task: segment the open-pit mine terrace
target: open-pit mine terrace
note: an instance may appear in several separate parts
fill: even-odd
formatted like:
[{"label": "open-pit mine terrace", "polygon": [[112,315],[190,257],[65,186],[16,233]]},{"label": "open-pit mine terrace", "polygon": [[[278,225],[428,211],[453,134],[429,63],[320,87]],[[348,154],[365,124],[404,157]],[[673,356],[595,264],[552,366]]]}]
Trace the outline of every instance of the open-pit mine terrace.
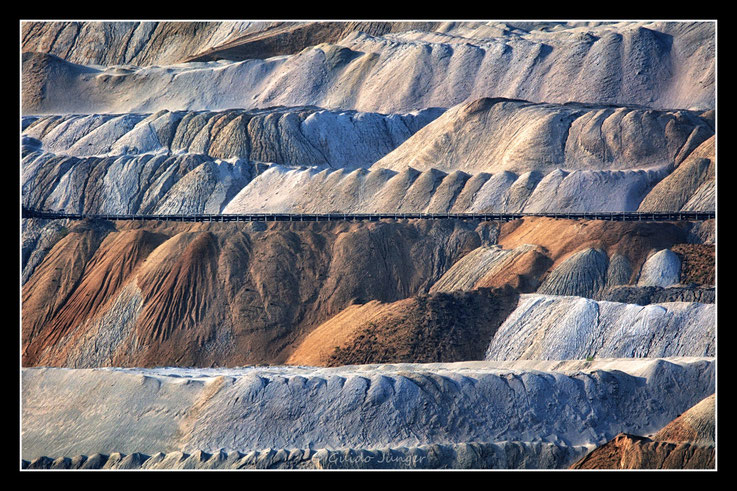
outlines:
[{"label": "open-pit mine terrace", "polygon": [[25,469],[624,469],[712,469],[716,467],[716,26],[714,22],[31,22],[22,22],[21,194],[21,468]]}]

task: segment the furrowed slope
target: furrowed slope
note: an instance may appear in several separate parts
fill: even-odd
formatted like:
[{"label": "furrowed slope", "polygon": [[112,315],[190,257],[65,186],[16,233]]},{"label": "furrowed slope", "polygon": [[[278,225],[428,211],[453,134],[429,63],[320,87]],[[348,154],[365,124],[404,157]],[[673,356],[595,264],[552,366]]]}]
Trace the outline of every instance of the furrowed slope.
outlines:
[{"label": "furrowed slope", "polygon": [[[585,222],[527,219],[504,224],[455,220],[439,221],[218,223],[134,222],[71,222],[64,235],[49,225],[25,219],[29,237],[48,229],[48,240],[27,241],[25,254],[39,259],[25,264],[23,294],[24,365],[84,366],[183,363],[194,365],[284,362],[301,343],[305,343],[291,362],[329,364],[422,359],[448,361],[478,359],[494,331],[516,305],[517,292],[542,292],[647,304],[671,300],[714,302],[712,285],[688,283],[663,287],[642,286],[644,277],[665,277],[670,269],[655,260],[667,251],[680,262],[671,250],[699,250],[700,244],[683,244],[692,223]],[[683,262],[689,281],[708,281],[687,264],[709,273],[699,254],[687,253]],[[594,254],[596,261],[579,261]]]},{"label": "furrowed slope", "polygon": [[633,23],[624,22],[546,31],[502,28],[480,29],[471,38],[451,32],[424,35],[412,32],[373,36],[356,30],[337,43],[313,45],[292,54],[272,57],[268,50],[258,59],[185,63],[161,66],[91,68],[73,73],[62,82],[33,59],[52,55],[27,51],[23,71],[28,73],[34,65],[36,85],[46,87],[42,92],[24,94],[24,114],[83,111],[91,113],[172,110],[191,110],[315,105],[320,107],[382,112],[410,111],[430,107],[448,107],[483,97],[501,97],[560,103],[571,101],[621,105],[634,104],[653,108],[714,109],[714,71],[715,27],[713,22]]},{"label": "furrowed slope", "polygon": [[391,302],[425,292],[453,263],[494,235],[494,223],[402,221],[373,223],[299,222],[277,222],[268,224],[204,223],[170,223],[146,224],[127,222],[78,223],[46,253],[23,287],[23,365],[90,366],[224,365],[283,362],[301,336],[352,303],[374,301]]},{"label": "furrowed slope", "polygon": [[[420,172],[412,167],[399,171],[380,169],[347,171],[316,168],[299,169],[281,166],[273,166],[242,189],[224,209],[229,213],[270,212],[275,213],[325,213],[329,212],[380,213],[408,212],[439,213],[545,213],[634,211],[653,186],[668,174],[667,167],[619,171],[602,170],[569,172],[557,169],[546,175],[536,172],[525,173],[518,175],[513,172],[468,174],[462,171],[445,172],[433,169]],[[285,193],[275,191],[282,189],[289,191]]]},{"label": "furrowed slope", "polygon": [[[698,286],[704,288],[711,287],[709,272],[713,270],[713,263],[708,259],[714,245],[698,244],[702,239],[692,231],[699,225],[691,223],[666,223],[583,221],[532,217],[501,224],[497,245],[480,247],[460,260],[432,287],[431,292],[442,291],[467,290],[483,286],[499,286],[507,282],[527,293],[536,292],[554,295],[576,295],[591,298],[599,298],[618,286],[638,286],[638,291],[647,289],[645,278],[667,278],[669,281],[655,281],[661,287]],[[669,263],[663,264],[656,259],[666,253],[671,254],[679,264],[674,278]],[[680,256],[670,250],[677,251],[694,251]],[[682,274],[679,256],[683,257]]]},{"label": "furrowed slope", "polygon": [[227,41],[232,38],[267,30],[283,23],[265,22],[23,22],[21,26],[22,48],[23,52],[37,52],[51,54],[73,63],[100,65],[135,65],[172,64]]},{"label": "furrowed slope", "polygon": [[[675,168],[714,132],[707,121],[697,114],[684,111],[671,112],[575,104],[560,105],[498,99],[482,99],[450,109],[420,129],[400,145],[372,165],[369,171],[329,170],[318,168],[300,169],[273,167],[243,188],[225,208],[230,212],[428,212],[559,212],[634,211]],[[708,186],[708,175],[694,178],[694,189],[686,198],[697,194],[700,185]]]},{"label": "furrowed slope", "polygon": [[220,59],[233,60],[242,60],[258,58],[266,58],[297,53],[307,48],[325,43],[336,43],[351,33],[360,32],[376,36],[389,33],[413,30],[434,30],[440,27],[440,23],[433,22],[285,22],[279,25],[251,34],[242,35],[230,41],[187,58],[183,61],[215,61]]},{"label": "furrowed slope", "polygon": [[486,360],[550,359],[554,360],[627,357],[646,358],[684,356],[715,356],[715,305],[683,302],[652,304],[645,306],[593,300],[581,297],[526,294],[521,296],[519,304],[499,328],[491,341],[486,353]]},{"label": "furrowed slope", "polygon": [[[533,104],[521,101],[483,99],[448,110],[430,109],[407,114],[381,114],[323,110],[312,107],[276,108],[260,111],[159,112],[152,114],[49,116],[24,118],[23,201],[28,207],[128,213],[139,212],[227,213],[427,212],[564,212],[629,211],[650,209],[654,199],[660,211],[684,208],[659,198],[663,182],[670,189],[713,140],[713,129],[696,113],[573,105]],[[681,200],[713,210],[706,201],[713,171],[689,177],[691,183]],[[114,199],[95,200],[105,194]]]},{"label": "furrowed slope", "polygon": [[401,143],[439,114],[440,110],[429,110],[403,115],[385,115],[349,112],[332,112],[311,108],[275,108],[265,111],[193,112],[111,115],[84,115],[25,118],[23,164],[23,202],[26,207],[96,213],[220,213],[230,200],[271,163],[353,169],[368,166]]},{"label": "furrowed slope", "polygon": [[82,157],[153,153],[194,153],[222,159],[238,158],[283,164],[339,167],[344,168],[367,167],[402,143],[414,133],[441,114],[441,109],[429,109],[407,114],[388,115],[350,111],[329,111],[314,107],[276,108],[262,110],[198,111],[161,111],[151,114],[118,114],[60,115],[24,118],[28,121],[22,136],[38,140],[43,150],[55,154]]},{"label": "furrowed slope", "polygon": [[356,30],[373,35],[417,29],[442,29],[442,23],[422,22],[224,22],[22,22],[22,50],[52,54],[74,63],[102,65],[134,65],[141,66],[195,61],[236,60],[263,58],[296,53],[306,48],[327,42],[336,42]]},{"label": "furrowed slope", "polygon": [[513,249],[504,249],[496,245],[479,247],[462,258],[449,269],[431,288],[430,293],[464,290],[466,291],[486,287],[496,287],[508,284],[523,292],[535,291],[539,285],[540,279],[553,263],[543,248],[530,244],[524,244]]},{"label": "furrowed slope", "polygon": [[715,135],[701,143],[673,172],[657,184],[639,205],[638,210],[643,211],[670,210],[694,210],[698,208],[704,210],[714,210],[716,205],[714,192],[715,182]]},{"label": "furrowed slope", "polygon": [[[71,284],[68,280],[58,286],[61,288],[74,288],[69,296],[61,299],[64,303],[56,308],[52,319],[47,322],[48,316],[46,311],[33,309],[33,303],[24,311],[23,332],[26,342],[23,353],[24,359],[36,359],[44,357],[38,350],[44,347],[52,346],[60,359],[68,358],[66,350],[79,345],[78,337],[81,333],[73,329],[107,306],[112,299],[116,298],[123,286],[128,283],[145,258],[164,240],[163,236],[142,230],[132,230],[115,234],[108,234],[91,257],[84,263],[84,271],[79,281]],[[54,274],[50,279],[44,261],[24,292],[29,301],[38,297],[37,289],[44,289],[49,283],[57,284]],[[50,254],[57,252],[55,247]],[[46,314],[39,317],[39,313]]]},{"label": "furrowed slope", "polygon": [[[536,367],[510,363],[491,363],[367,365],[335,368],[265,367],[216,370],[163,369],[159,370],[25,368],[23,372],[23,459],[34,459],[46,454],[55,457],[112,453],[203,452],[208,453],[288,448],[362,449],[474,442],[545,442],[565,446],[603,444],[620,432],[648,434],[659,429],[714,391],[714,359],[691,358],[666,360],[608,360],[596,362],[537,362]],[[671,384],[690,387],[690,391],[674,391]]]},{"label": "furrowed slope", "polygon": [[[629,225],[608,222],[551,220],[540,218],[527,218],[502,225],[498,244],[481,246],[457,261],[430,289],[430,293],[474,290],[478,288],[511,285],[520,292],[553,295],[571,295],[597,299],[643,304],[672,301],[714,302],[714,245],[698,243],[683,243],[684,239],[699,242],[689,231],[696,224],[676,223],[633,223]],[[607,230],[618,232],[610,235],[602,233]],[[571,237],[568,242],[559,237]]]},{"label": "furrowed slope", "polygon": [[543,247],[554,262],[553,267],[556,267],[574,253],[586,248],[603,249],[609,257],[620,255],[626,258],[634,272],[639,271],[651,252],[671,247],[675,244],[688,242],[690,231],[695,225],[682,222],[665,223],[642,222],[616,222],[589,220],[575,220],[555,219],[544,217],[531,217],[506,223],[501,226],[498,244],[505,249],[513,249],[525,244],[534,244]]},{"label": "furrowed slope", "polygon": [[445,171],[460,170],[470,173],[508,171],[518,173],[537,171],[546,173],[559,168],[570,170],[621,170],[681,162],[695,147],[714,134],[707,122],[694,113],[686,111],[655,111],[643,109],[589,104],[541,104],[518,100],[482,98],[469,103],[455,106],[400,147],[380,160],[373,166],[398,170],[411,167],[421,170],[435,168]]}]

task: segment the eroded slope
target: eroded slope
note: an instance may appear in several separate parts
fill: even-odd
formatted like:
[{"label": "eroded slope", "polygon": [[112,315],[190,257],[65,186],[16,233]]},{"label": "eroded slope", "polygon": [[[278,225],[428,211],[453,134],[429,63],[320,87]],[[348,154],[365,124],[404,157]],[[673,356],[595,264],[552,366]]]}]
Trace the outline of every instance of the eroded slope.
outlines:
[{"label": "eroded slope", "polygon": [[371,223],[326,222],[314,223],[193,223],[77,222],[45,255],[39,264],[27,264],[29,280],[23,286],[23,365],[88,366],[226,365],[283,362],[300,336],[349,305],[374,300],[390,302],[425,292],[460,257],[489,240],[496,230],[493,223],[404,221]]},{"label": "eroded slope", "polygon": [[[323,369],[287,367],[210,370],[165,369],[153,370],[24,368],[23,373],[23,459],[82,455],[141,452],[147,455],[175,452],[244,452],[274,448],[379,449],[391,445],[408,446],[509,441],[554,443],[561,446],[600,444],[623,432],[644,434],[655,431],[714,391],[714,359],[688,359],[662,360],[609,360],[590,362],[539,362],[535,365],[481,362],[454,364],[360,366]],[[687,391],[671,391],[668,383],[691,388]]]}]

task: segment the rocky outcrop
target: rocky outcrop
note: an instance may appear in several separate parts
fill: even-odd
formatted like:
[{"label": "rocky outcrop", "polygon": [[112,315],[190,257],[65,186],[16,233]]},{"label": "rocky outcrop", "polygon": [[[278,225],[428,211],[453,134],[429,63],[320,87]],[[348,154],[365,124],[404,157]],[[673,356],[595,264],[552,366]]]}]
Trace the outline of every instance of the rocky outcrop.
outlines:
[{"label": "rocky outcrop", "polygon": [[681,356],[715,356],[715,304],[679,302],[642,305],[598,301],[586,298],[526,294],[521,296],[517,307],[497,330],[486,352],[486,360],[556,360],[623,357],[647,358]]},{"label": "rocky outcrop", "polygon": [[[455,445],[468,442],[543,442],[565,447],[604,443],[619,433],[647,434],[657,430],[714,391],[714,359],[622,360],[525,364],[470,362],[458,364],[374,365],[335,368],[257,367],[234,369],[81,369],[23,368],[23,415],[22,458],[31,461],[41,456],[108,455],[114,452],[149,455],[178,452],[216,454],[219,450],[245,453],[266,449],[375,449],[429,445]],[[686,392],[673,387],[690,387]]]}]

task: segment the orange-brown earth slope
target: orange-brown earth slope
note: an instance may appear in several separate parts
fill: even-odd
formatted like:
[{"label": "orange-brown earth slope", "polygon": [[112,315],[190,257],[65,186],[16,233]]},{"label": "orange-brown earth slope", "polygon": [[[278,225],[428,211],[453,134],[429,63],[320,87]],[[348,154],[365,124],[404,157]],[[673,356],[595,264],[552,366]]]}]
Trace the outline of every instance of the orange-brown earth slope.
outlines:
[{"label": "orange-brown earth slope", "polygon": [[[628,283],[635,282],[636,271],[651,251],[689,242],[692,238],[690,223],[620,223],[529,218],[508,223],[445,220],[439,221],[326,222],[210,223],[71,221],[45,249],[29,254],[22,294],[23,366],[228,366],[264,363],[334,365],[372,362],[477,360],[482,358],[494,331],[517,305],[518,294],[534,292],[565,257],[593,246],[628,259],[636,267]],[[490,251],[511,257],[498,262],[476,260]],[[685,244],[678,251],[709,249],[706,244]]]}]

